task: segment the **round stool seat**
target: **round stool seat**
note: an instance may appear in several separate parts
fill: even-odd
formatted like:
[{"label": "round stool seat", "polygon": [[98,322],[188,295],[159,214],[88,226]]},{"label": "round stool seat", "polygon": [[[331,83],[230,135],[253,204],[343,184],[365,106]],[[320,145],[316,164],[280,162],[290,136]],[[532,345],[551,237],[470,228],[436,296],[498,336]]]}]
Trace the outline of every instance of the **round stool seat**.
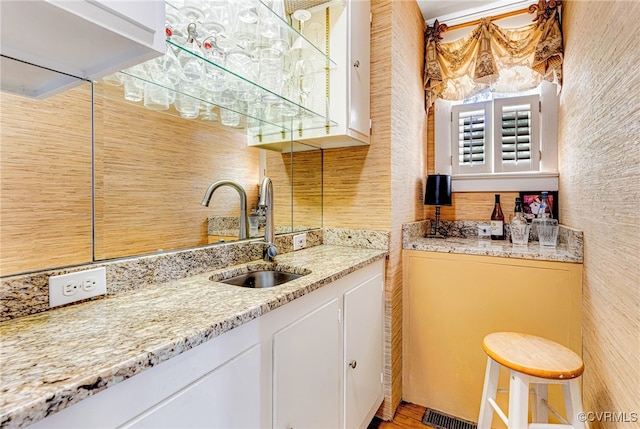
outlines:
[{"label": "round stool seat", "polygon": [[571,350],[559,344],[544,338],[526,334],[513,332],[498,332],[487,335],[483,341],[483,347],[488,356],[500,364],[508,368],[531,376],[548,379],[571,379],[581,376],[584,370],[584,365],[581,358]]}]

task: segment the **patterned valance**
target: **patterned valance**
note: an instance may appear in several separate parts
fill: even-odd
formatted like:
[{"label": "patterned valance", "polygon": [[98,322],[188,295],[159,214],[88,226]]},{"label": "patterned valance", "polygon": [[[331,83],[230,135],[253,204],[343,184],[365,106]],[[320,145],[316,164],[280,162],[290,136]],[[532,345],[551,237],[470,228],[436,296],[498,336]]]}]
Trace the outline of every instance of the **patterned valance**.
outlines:
[{"label": "patterned valance", "polygon": [[562,79],[563,44],[559,12],[561,0],[540,0],[538,4],[534,4],[529,7],[529,13],[537,12],[534,23],[518,28],[507,29],[499,27],[488,18],[482,19],[480,23],[469,35],[449,43],[442,43],[441,32],[446,31],[446,25],[435,22],[434,27],[427,27],[425,34],[425,52],[424,79],[427,107],[431,106],[436,98],[451,100],[462,100],[488,88],[492,91],[504,93],[517,92],[534,88],[543,80],[554,82],[560,87]]}]

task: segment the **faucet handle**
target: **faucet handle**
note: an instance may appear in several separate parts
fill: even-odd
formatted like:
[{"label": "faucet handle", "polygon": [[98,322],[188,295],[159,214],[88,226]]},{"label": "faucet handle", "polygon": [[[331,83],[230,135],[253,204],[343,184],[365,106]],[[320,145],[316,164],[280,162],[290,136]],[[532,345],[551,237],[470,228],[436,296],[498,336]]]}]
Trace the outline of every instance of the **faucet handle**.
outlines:
[{"label": "faucet handle", "polygon": [[265,255],[270,259],[274,258],[278,255],[278,251],[277,247],[273,244],[271,243],[267,243],[267,245],[264,251]]}]

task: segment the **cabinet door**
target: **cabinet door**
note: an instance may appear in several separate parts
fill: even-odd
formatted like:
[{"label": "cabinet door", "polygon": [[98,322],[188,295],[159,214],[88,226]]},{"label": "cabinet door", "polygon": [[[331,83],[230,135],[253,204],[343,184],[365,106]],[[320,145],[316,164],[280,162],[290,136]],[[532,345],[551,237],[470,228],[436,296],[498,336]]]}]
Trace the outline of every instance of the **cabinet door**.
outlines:
[{"label": "cabinet door", "polygon": [[341,338],[339,318],[340,302],[338,297],[275,333],[273,339],[273,408],[274,428],[338,428],[340,424]]},{"label": "cabinet door", "polygon": [[260,428],[260,345],[255,345],[249,349],[174,394],[123,426],[127,428],[217,428],[225,429],[240,428]]},{"label": "cabinet door", "polygon": [[345,380],[345,428],[365,427],[381,403],[383,396],[382,383],[383,359],[383,283],[381,275],[377,275],[345,293],[344,300],[345,334],[344,360]]},{"label": "cabinet door", "polygon": [[[568,347],[580,355],[582,347],[581,340],[581,265],[569,263],[405,250],[403,254],[404,312],[403,399],[465,419],[475,421],[479,412],[487,358],[482,346],[483,336],[496,331],[516,331],[544,337]],[[549,387],[550,402],[561,414],[563,409],[562,401],[554,402],[561,390],[558,385]],[[498,404],[506,410],[507,395],[498,395]],[[500,388],[508,388],[506,372],[502,372]],[[493,427],[504,427],[497,417],[493,419]]]},{"label": "cabinet door", "polygon": [[353,130],[366,136],[370,135],[370,5],[369,1],[349,1],[348,6],[349,10],[348,41],[349,45],[348,66],[348,83],[349,87],[348,114],[348,127]]}]

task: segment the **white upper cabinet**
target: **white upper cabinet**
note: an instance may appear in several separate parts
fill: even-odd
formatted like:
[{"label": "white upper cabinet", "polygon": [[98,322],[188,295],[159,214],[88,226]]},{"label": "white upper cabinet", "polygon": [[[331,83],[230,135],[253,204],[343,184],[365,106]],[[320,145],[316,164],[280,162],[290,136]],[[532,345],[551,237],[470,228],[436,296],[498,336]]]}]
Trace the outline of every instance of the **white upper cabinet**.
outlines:
[{"label": "white upper cabinet", "polygon": [[347,41],[349,51],[345,67],[348,71],[347,83],[349,97],[346,104],[348,111],[348,118],[345,133],[356,140],[365,143],[369,143],[370,125],[370,40],[370,3],[366,1],[351,1],[349,5],[348,20],[349,20]]},{"label": "white upper cabinet", "polygon": [[[2,90],[36,98],[43,98],[71,87],[84,80],[97,80],[106,75],[163,54],[165,50],[165,2],[160,0],[132,1],[104,0],[41,0],[27,1],[3,0],[0,4],[1,25],[0,46],[2,57]],[[45,72],[30,65],[34,65],[60,73]]]},{"label": "white upper cabinet", "polygon": [[[318,148],[322,149],[370,144],[370,33],[371,23],[370,2],[363,0],[330,1],[326,9],[311,8],[312,17],[303,24],[302,31],[304,37],[326,55],[327,59],[319,65],[316,59],[312,60],[311,68],[316,70],[312,88],[300,98],[300,104],[315,115],[311,121],[302,120],[298,117],[294,117],[276,132],[258,134],[249,130],[249,144],[267,149],[286,150],[291,147],[294,151]],[[291,141],[305,144],[288,146]],[[301,79],[301,88],[304,83]]]}]

